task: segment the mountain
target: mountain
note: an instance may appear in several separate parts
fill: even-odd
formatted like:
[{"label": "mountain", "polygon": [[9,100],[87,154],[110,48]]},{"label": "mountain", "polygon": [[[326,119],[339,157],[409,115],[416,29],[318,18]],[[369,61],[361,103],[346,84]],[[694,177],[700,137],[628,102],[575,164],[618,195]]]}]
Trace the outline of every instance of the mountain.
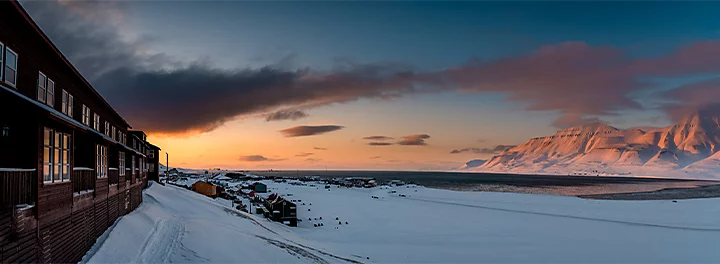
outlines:
[{"label": "mountain", "polygon": [[466,163],[459,168],[457,169],[462,170],[466,170],[471,169],[482,165],[488,160],[474,159],[476,160],[472,160]]},{"label": "mountain", "polygon": [[479,166],[464,168],[470,171],[494,172],[563,174],[586,175],[619,175],[652,176],[684,178],[720,179],[720,115],[699,111],[684,118],[671,126],[660,128],[631,128],[623,130],[601,123],[595,123],[562,129],[551,136],[532,138],[527,142],[502,152]]}]

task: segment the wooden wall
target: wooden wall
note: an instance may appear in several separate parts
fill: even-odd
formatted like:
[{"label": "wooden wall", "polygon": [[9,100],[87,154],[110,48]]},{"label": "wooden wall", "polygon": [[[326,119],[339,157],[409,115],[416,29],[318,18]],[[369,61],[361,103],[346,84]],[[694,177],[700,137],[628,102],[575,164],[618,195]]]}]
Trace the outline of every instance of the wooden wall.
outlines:
[{"label": "wooden wall", "polygon": [[[41,215],[39,215],[40,222],[31,229],[24,229],[19,232],[12,232],[10,227],[13,221],[12,211],[6,210],[0,212],[0,263],[32,263],[36,262],[51,263],[77,263],[95,243],[97,238],[101,236],[118,218],[132,211],[142,203],[142,183],[137,183],[125,189],[125,183],[110,187],[119,189],[115,195],[109,197],[100,195],[93,197],[92,193],[71,196],[69,200],[62,195],[69,184],[63,184],[48,186],[41,192],[41,201],[38,205]],[[32,224],[23,224],[23,221],[34,221],[33,210],[24,210],[15,219],[20,218],[20,225],[31,226]],[[58,202],[51,202],[54,197]]]}]

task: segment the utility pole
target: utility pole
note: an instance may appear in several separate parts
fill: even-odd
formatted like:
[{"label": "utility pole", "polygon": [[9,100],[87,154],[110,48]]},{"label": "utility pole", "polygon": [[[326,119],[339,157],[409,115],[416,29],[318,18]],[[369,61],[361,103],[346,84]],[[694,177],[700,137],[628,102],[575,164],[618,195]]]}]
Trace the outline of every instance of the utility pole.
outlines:
[{"label": "utility pole", "polygon": [[169,155],[166,151],[166,177],[170,176],[169,175]]}]

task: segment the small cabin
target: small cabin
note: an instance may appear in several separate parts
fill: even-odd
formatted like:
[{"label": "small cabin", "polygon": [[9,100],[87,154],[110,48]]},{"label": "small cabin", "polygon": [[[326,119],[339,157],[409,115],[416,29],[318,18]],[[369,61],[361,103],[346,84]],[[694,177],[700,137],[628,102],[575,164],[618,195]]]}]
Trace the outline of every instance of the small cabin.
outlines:
[{"label": "small cabin", "polygon": [[198,181],[194,183],[193,182],[191,190],[192,189],[194,191],[207,196],[212,197],[217,197],[218,193],[217,190],[217,186],[213,185],[213,184],[202,181]]},{"label": "small cabin", "polygon": [[267,185],[259,182],[258,182],[254,184],[253,189],[255,192],[260,193],[266,193],[267,191]]}]

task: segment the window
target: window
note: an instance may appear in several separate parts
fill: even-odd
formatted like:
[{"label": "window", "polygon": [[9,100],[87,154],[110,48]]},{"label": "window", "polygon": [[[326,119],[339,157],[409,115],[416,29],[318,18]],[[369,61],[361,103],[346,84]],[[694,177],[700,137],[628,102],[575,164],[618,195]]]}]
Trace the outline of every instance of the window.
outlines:
[{"label": "window", "polygon": [[149,153],[149,158],[153,159],[155,155],[154,156],[155,152],[154,150],[150,150]]},{"label": "window", "polygon": [[41,71],[38,78],[38,83],[37,100],[44,103],[46,102],[46,98],[47,94],[46,92],[47,78]]},{"label": "window", "polygon": [[112,126],[111,127],[111,134],[110,134],[113,139],[116,140],[117,140],[117,136],[116,127]]},{"label": "window", "polygon": [[135,173],[136,161],[134,156],[131,156],[131,176],[136,174]]},{"label": "window", "polygon": [[54,107],[54,88],[55,84],[52,80],[48,78],[47,81],[47,96],[46,100],[47,100],[46,104],[49,106]]},{"label": "window", "polygon": [[67,92],[68,91],[63,90],[62,99],[61,110],[63,114],[65,114],[70,117],[73,117],[73,111],[74,103],[73,96]]},{"label": "window", "polygon": [[100,178],[107,177],[108,175],[107,151],[107,147],[102,145],[96,145],[96,165],[97,177]]},{"label": "window", "polygon": [[[3,65],[4,65],[3,60],[2,52],[4,49],[4,45],[1,41],[0,44],[0,66]],[[0,78],[1,80],[3,76],[2,72],[3,74],[3,71],[1,67],[0,69]]]},{"label": "window", "polygon": [[46,183],[65,182],[70,180],[70,151],[70,135],[65,133],[58,132],[48,128],[44,128],[44,140],[43,147],[44,151],[43,162],[43,181]]},{"label": "window", "polygon": [[125,153],[123,152],[119,152],[119,175],[124,177],[126,169],[125,157]]},{"label": "window", "polygon": [[37,100],[44,103],[49,106],[54,107],[54,93],[55,83],[44,74],[41,72],[39,72],[38,81]]},{"label": "window", "polygon": [[104,134],[108,136],[110,136],[110,126],[109,122],[105,121],[104,125],[105,129]]},{"label": "window", "polygon": [[86,126],[90,126],[90,109],[85,105],[83,105],[82,112],[82,123],[86,125]]},{"label": "window", "polygon": [[5,71],[4,78],[5,82],[13,86],[16,86],[17,78],[17,65],[18,61],[17,58],[17,54],[9,48],[5,48],[5,68],[4,66]]},{"label": "window", "polygon": [[96,112],[93,117],[93,128],[97,131],[99,132],[100,126],[100,117]]}]

